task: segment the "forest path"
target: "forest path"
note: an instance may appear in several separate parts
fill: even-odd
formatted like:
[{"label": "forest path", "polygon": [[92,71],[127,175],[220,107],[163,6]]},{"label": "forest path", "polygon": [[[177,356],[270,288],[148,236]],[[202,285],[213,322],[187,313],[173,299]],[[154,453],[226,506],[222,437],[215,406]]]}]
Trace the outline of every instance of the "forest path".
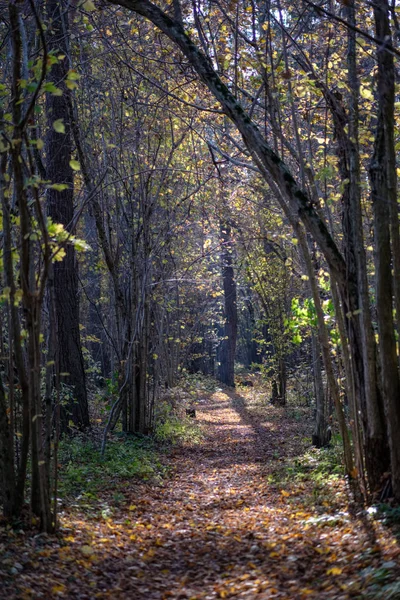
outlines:
[{"label": "forest path", "polygon": [[[124,490],[124,504],[109,518],[72,509],[64,513],[61,534],[57,540],[36,537],[34,560],[27,551],[28,559],[16,578],[13,588],[0,586],[0,598],[69,598],[84,599],[101,598],[147,600],[237,598],[302,600],[308,598],[323,599],[382,598],[365,594],[372,584],[369,573],[383,564],[396,568],[393,558],[399,552],[396,542],[378,529],[374,531],[340,507],[343,500],[342,484],[333,481],[327,496],[316,495],[312,484],[305,482],[274,483],[272,472],[285,460],[294,461],[295,455],[304,450],[307,423],[284,414],[284,409],[266,408],[261,419],[247,410],[244,397],[234,393],[218,391],[202,401],[196,416],[205,429],[205,438],[201,444],[174,449],[168,459],[173,470],[162,485],[136,484]],[[245,391],[249,399],[257,392]]]}]

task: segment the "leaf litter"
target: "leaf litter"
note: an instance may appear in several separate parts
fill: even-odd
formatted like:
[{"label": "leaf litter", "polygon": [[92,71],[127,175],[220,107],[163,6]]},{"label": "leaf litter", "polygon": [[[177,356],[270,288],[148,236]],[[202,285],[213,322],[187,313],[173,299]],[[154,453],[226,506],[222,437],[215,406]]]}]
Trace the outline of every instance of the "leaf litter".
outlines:
[{"label": "leaf litter", "polygon": [[0,598],[15,599],[43,598],[112,599],[133,598],[155,600],[207,600],[223,598],[304,600],[308,599],[400,598],[399,544],[391,530],[365,512],[356,512],[349,501],[342,477],[327,478],[320,486],[309,476],[299,478],[289,469],[310,447],[310,423],[307,419],[291,418],[286,409],[272,407],[259,399],[255,390],[237,393],[219,390],[210,394],[196,411],[205,434],[201,443],[174,447],[164,459],[170,467],[168,476],[162,481],[145,482],[128,480],[118,487],[119,502],[115,502],[115,490],[103,490],[101,511],[76,503],[62,509],[60,532],[55,536],[0,528]]}]

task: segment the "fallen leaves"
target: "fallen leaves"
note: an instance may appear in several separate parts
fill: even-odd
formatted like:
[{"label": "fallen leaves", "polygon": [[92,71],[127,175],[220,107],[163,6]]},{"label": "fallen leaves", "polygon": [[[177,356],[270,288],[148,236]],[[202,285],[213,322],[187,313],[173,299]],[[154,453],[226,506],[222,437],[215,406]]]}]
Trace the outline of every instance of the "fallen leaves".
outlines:
[{"label": "fallen leaves", "polygon": [[82,554],[87,557],[89,557],[93,556],[94,552],[93,548],[88,545],[83,545],[80,549]]},{"label": "fallen leaves", "polygon": [[337,567],[335,567],[328,569],[326,572],[327,575],[338,575],[342,574],[343,570],[342,569]]},{"label": "fallen leaves", "polygon": [[376,580],[375,572],[385,581],[394,580],[399,573],[398,562],[400,551],[396,540],[376,522],[370,521],[367,529],[362,519],[352,517],[342,509],[345,498],[343,481],[333,482],[322,499],[315,497],[309,480],[272,483],[269,478],[278,461],[294,459],[304,451],[307,423],[290,422],[274,407],[256,406],[256,416],[247,410],[243,398],[231,397],[220,390],[198,412],[198,418],[204,425],[206,437],[202,447],[180,447],[170,456],[171,476],[162,487],[129,481],[118,491],[124,500],[117,506],[113,506],[113,491],[104,492],[97,507],[82,508],[77,504],[63,512],[59,536],[44,537],[0,529],[0,598],[109,598],[124,600],[131,597],[159,600],[209,600],[221,598],[304,600],[309,598],[342,600],[363,595]]}]

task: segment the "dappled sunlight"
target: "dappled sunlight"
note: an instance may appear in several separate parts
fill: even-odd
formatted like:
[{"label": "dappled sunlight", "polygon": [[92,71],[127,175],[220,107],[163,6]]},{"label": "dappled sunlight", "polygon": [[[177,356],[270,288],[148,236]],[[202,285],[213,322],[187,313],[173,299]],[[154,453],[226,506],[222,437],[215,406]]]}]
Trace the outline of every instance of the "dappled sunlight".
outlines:
[{"label": "dappled sunlight", "polygon": [[[105,492],[95,501],[85,500],[61,514],[61,532],[58,538],[36,537],[27,552],[32,567],[19,575],[20,598],[143,598],[151,600],[239,598],[322,599],[348,599],[363,593],[373,572],[381,565],[390,570],[396,568],[399,552],[398,543],[378,522],[370,520],[368,533],[359,518],[342,509],[344,494],[343,482],[339,478],[325,479],[322,486],[314,485],[307,475],[309,449],[299,433],[286,422],[274,419],[269,427],[265,413],[262,425],[254,420],[242,397],[219,392],[197,410],[197,418],[206,432],[202,443],[174,448],[172,470],[168,479],[158,483],[128,482],[119,486],[118,492]],[[290,469],[295,451],[299,465],[304,463],[304,479],[301,468],[294,477],[288,469],[288,477],[276,479],[275,468]],[[67,580],[61,570],[66,563],[69,573]],[[42,595],[35,593],[40,584]]]}]

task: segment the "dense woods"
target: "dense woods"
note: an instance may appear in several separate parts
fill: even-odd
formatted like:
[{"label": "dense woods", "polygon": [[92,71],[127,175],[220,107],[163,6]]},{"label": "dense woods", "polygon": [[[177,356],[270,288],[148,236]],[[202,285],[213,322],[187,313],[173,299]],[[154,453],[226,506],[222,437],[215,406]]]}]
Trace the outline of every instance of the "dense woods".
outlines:
[{"label": "dense woods", "polygon": [[166,397],[187,373],[203,373],[232,388],[261,381],[274,408],[302,403],[314,421],[309,442],[319,449],[328,446],[334,434],[342,445],[344,470],[352,499],[359,504],[400,500],[400,244],[398,196],[400,9],[395,2],[249,0],[171,0],[153,3],[148,0],[30,0],[0,2],[0,300],[0,502],[7,523],[23,516],[27,504],[42,532],[57,530],[59,441],[87,435],[101,423],[100,454],[106,457],[108,439],[117,432],[152,438]]}]

